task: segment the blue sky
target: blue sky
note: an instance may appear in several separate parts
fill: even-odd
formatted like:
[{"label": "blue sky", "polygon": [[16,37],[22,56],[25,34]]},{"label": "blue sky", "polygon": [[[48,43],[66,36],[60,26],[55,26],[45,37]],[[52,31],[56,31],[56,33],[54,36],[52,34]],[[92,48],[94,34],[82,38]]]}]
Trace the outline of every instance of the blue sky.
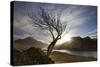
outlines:
[{"label": "blue sky", "polygon": [[46,10],[46,11],[51,12],[53,12],[50,14],[54,14],[54,15],[60,12],[62,13],[61,15],[61,19],[62,23],[65,23],[66,24],[67,22],[70,29],[71,30],[67,33],[66,34],[67,28],[66,29],[63,35],[63,38],[57,43],[63,43],[65,39],[65,42],[69,36],[71,37],[76,36],[87,37],[85,36],[96,37],[97,35],[97,7],[95,6],[87,6],[79,5],[75,5],[63,4],[65,5],[59,4],[51,4],[41,3],[21,2],[14,2],[14,39],[24,38],[30,36],[40,41],[42,41],[48,43],[51,41],[51,37],[49,32],[44,30],[38,29],[40,28],[34,28],[36,27],[32,26],[31,21],[32,23],[31,17],[30,19],[28,15],[38,15],[39,9],[40,6]]}]

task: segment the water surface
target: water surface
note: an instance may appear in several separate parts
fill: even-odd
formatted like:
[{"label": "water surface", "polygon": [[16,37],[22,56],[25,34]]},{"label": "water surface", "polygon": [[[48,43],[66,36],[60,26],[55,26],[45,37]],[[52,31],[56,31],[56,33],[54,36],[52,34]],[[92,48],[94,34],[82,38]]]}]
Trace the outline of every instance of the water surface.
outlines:
[{"label": "water surface", "polygon": [[73,55],[77,55],[81,56],[92,57],[97,58],[97,51],[76,51],[64,50],[52,50],[55,51],[66,53]]}]

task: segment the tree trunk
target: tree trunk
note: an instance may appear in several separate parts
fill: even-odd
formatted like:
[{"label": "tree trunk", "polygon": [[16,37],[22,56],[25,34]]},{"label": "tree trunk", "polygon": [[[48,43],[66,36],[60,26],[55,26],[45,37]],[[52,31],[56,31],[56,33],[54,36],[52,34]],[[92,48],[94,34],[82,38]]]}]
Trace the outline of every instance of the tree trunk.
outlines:
[{"label": "tree trunk", "polygon": [[58,37],[54,39],[48,47],[47,54],[48,57],[52,51],[53,48],[59,38]]}]

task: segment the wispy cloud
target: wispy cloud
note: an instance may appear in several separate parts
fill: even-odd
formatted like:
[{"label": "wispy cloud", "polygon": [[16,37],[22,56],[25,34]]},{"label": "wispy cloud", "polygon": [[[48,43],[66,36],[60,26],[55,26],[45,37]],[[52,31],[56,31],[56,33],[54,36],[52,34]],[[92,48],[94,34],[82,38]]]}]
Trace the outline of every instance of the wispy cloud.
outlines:
[{"label": "wispy cloud", "polygon": [[89,32],[87,33],[90,35],[97,33],[97,29],[95,29]]},{"label": "wispy cloud", "polygon": [[62,22],[63,20],[66,24],[67,21],[72,28],[75,27],[76,27],[85,23],[86,23],[87,20],[91,19],[91,18],[95,13],[92,11],[93,10],[88,7],[84,6],[69,6],[68,8],[64,10],[62,17]]},{"label": "wispy cloud", "polygon": [[[27,6],[22,8],[24,9],[20,9],[23,7],[17,6],[18,4],[18,2],[15,6],[15,10],[17,10],[13,13],[15,13],[14,18],[14,35],[15,39],[17,38],[21,38],[19,37],[23,38],[27,36],[31,36],[38,40],[48,43],[52,40],[51,37],[50,33],[48,31],[44,31],[38,28],[35,28],[33,25],[32,27],[32,23],[31,25],[32,21],[27,15],[29,14],[38,12],[36,7],[40,5],[39,4],[30,3],[32,4],[30,5],[31,4],[24,5]],[[52,11],[52,9],[54,13],[51,14],[59,13],[57,12],[61,11],[62,13],[61,19],[62,23],[67,23],[68,21],[68,26],[69,24],[71,30],[70,31],[68,34],[72,34],[78,31],[75,31],[79,28],[77,27],[88,22],[85,21],[91,20],[92,16],[96,15],[94,9],[93,9],[94,7],[85,6],[71,5],[58,5],[60,6],[51,4],[47,5],[49,4],[47,4],[45,5],[41,5],[42,6],[49,11]],[[88,32],[88,34],[91,34],[95,32],[97,30],[93,30],[93,31]],[[65,37],[67,33],[65,31]],[[30,9],[28,10],[25,9]],[[21,4],[22,6],[22,3]],[[66,30],[67,32],[67,29]]]}]

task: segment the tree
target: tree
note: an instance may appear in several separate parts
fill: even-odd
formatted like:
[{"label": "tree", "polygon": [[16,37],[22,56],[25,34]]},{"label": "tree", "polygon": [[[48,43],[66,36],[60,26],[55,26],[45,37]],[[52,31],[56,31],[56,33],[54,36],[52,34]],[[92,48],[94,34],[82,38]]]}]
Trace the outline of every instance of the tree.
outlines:
[{"label": "tree", "polygon": [[[39,10],[40,10],[37,16],[35,15],[29,15],[29,16],[32,20],[34,25],[37,27],[42,29],[43,30],[48,30],[50,33],[52,37],[52,41],[49,45],[48,48],[47,53],[48,57],[52,51],[53,48],[56,43],[60,38],[61,40],[61,35],[62,35],[66,28],[67,24],[63,24],[61,21],[61,12],[57,13],[59,14],[54,15],[50,13],[43,8],[40,7]],[[55,35],[54,32],[58,33]]]}]

